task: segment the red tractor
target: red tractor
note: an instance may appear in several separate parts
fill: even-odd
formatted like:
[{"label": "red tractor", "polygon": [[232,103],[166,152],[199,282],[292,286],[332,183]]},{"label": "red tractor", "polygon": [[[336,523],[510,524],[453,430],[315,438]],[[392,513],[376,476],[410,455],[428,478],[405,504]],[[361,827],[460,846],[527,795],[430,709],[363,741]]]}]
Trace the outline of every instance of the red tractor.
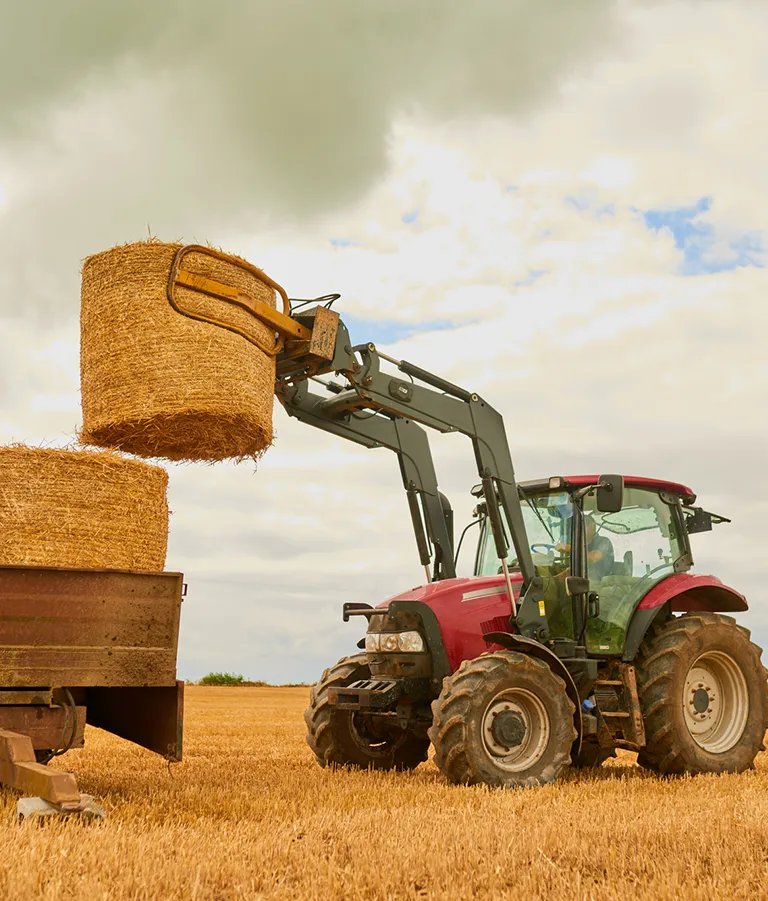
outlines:
[{"label": "red tractor", "polygon": [[[312,690],[306,717],[309,744],[320,763],[380,769],[411,769],[426,759],[431,742],[437,765],[452,782],[524,787],[554,781],[568,765],[595,766],[621,748],[637,751],[640,764],[662,773],[743,771],[753,765],[768,723],[768,690],[760,650],[729,614],[748,609],[744,596],[712,576],[694,574],[689,536],[726,520],[695,506],[695,494],[682,484],[637,477],[587,475],[516,483],[502,417],[482,398],[412,364],[387,357],[371,344],[352,346],[346,328],[329,306],[335,295],[306,312],[306,302],[291,309],[291,324],[270,322],[287,338],[277,361],[277,394],[289,416],[368,447],[389,447],[398,457],[426,582],[379,605],[345,603],[342,618],[365,617],[368,630],[356,653],[327,670]],[[456,578],[452,509],[439,489],[424,427],[465,434],[472,443],[480,480],[475,520],[480,530],[473,577]],[[382,373],[381,361],[387,361],[399,374]],[[325,394],[310,392],[310,381],[322,384]]]}]

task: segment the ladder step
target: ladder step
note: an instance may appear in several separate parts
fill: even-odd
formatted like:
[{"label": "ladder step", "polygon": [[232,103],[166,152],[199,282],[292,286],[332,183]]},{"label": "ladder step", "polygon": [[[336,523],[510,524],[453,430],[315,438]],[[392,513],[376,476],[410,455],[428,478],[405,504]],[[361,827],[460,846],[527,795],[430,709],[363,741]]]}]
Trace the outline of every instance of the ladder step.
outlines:
[{"label": "ladder step", "polygon": [[626,718],[630,717],[630,713],[625,711],[600,711],[601,715],[605,718],[610,717],[622,718]]}]

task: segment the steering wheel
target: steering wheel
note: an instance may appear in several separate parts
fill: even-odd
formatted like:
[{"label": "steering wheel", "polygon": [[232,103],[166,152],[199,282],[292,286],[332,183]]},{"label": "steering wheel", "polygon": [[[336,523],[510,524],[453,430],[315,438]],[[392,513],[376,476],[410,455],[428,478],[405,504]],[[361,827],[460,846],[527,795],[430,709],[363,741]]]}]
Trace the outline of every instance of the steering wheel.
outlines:
[{"label": "steering wheel", "polygon": [[[556,551],[556,546],[552,544],[542,543],[535,543],[530,546],[531,553],[547,553],[550,551]],[[545,548],[545,552],[538,551],[537,552],[537,548]]]}]

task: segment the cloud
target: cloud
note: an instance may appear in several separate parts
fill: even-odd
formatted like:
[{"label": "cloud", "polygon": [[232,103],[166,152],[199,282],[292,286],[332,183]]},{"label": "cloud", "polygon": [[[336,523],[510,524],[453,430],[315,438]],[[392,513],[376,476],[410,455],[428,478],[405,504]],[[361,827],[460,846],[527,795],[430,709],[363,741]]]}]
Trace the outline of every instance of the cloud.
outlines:
[{"label": "cloud", "polygon": [[[199,198],[213,216],[265,211],[316,213],[355,199],[384,171],[390,123],[399,115],[418,109],[441,120],[490,114],[506,116],[528,111],[552,95],[561,79],[616,43],[615,4],[609,0],[585,0],[576,6],[567,0],[481,0],[470,5],[460,2],[391,0],[370,2],[293,0],[279,3],[230,0],[220,3],[117,0],[106,5],[92,0],[53,6],[40,0],[19,4],[6,0],[0,49],[0,119],[6,138],[15,138],[11,153],[26,154],[29,140],[53,139],[63,109],[74,125],[81,109],[89,109],[94,121],[72,141],[71,151],[85,150],[94,138],[102,151],[100,170],[110,167],[111,135],[116,134],[139,152],[136,166],[113,176],[114,189],[129,192],[141,178],[175,201],[186,216]],[[125,91],[142,84],[140,113]],[[105,173],[96,171],[90,184],[96,187]],[[113,98],[112,110],[105,109],[104,94]]]},{"label": "cloud", "polygon": [[273,236],[282,229],[306,235],[333,210],[346,210],[386,177],[394,122],[399,118],[420,117],[461,127],[486,116],[524,116],[555,97],[560,82],[615,47],[620,29],[614,0],[585,0],[576,7],[568,0],[481,0],[477,3],[395,0],[313,2],[309,0],[225,0],[221,3],[77,0],[70,4],[0,1],[0,198],[0,312],[34,319],[38,328],[49,331],[65,318],[75,316],[79,260],[108,246],[154,234],[166,240],[209,240],[226,246],[234,233],[250,230]]}]

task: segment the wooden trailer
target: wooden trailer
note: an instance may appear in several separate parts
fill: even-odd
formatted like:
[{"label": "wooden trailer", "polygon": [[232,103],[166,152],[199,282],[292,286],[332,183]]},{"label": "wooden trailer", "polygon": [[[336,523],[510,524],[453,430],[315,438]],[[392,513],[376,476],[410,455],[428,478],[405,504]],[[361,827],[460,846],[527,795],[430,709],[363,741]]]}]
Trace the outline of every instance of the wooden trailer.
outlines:
[{"label": "wooden trailer", "polygon": [[183,683],[175,679],[183,577],[180,573],[138,573],[130,571],[13,566],[0,566],[0,783],[37,797],[63,812],[81,809],[84,802],[72,775],[46,767],[45,761],[66,749],[83,747],[85,724],[97,726],[151,750],[172,761],[182,760]]}]

